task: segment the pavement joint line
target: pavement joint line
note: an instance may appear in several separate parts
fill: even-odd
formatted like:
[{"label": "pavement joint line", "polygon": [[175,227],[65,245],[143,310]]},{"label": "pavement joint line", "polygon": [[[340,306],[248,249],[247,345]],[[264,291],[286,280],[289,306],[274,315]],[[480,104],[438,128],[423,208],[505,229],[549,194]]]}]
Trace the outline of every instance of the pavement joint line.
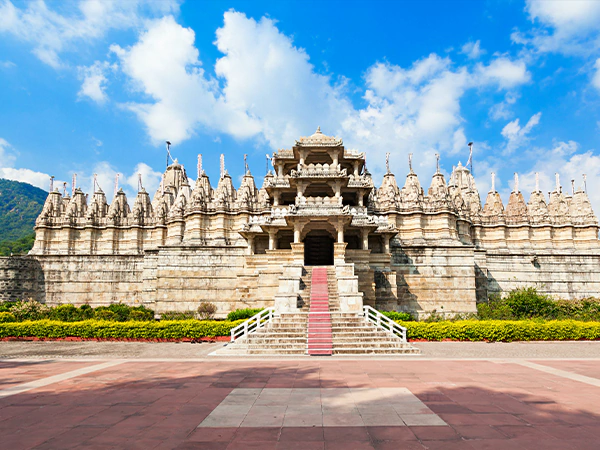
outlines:
[{"label": "pavement joint line", "polygon": [[554,375],[560,377],[598,387],[600,387],[600,379],[586,376],[563,370],[539,364],[534,363],[530,361],[515,360],[513,362],[519,365]]},{"label": "pavement joint line", "polygon": [[10,387],[0,390],[0,399],[32,390],[38,388],[47,386],[56,383],[94,372],[121,364],[125,361],[121,360],[117,360],[115,361],[111,361],[82,368],[56,375]]}]

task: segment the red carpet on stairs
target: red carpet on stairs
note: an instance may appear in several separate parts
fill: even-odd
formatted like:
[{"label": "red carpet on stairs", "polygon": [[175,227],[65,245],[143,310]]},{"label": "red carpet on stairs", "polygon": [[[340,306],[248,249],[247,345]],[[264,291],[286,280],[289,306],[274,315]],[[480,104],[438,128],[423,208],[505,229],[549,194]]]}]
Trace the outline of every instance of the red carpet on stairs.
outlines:
[{"label": "red carpet on stairs", "polygon": [[327,277],[327,268],[323,267],[316,267],[312,269],[311,284],[310,302],[308,322],[308,355],[332,355],[332,335],[331,318],[329,310],[328,282]]}]

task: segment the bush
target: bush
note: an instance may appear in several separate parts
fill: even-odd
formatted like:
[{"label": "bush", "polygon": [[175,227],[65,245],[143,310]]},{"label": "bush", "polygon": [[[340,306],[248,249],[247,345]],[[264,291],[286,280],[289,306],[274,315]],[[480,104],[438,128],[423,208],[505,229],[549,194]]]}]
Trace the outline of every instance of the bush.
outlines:
[{"label": "bush", "polygon": [[165,321],[182,320],[190,320],[195,318],[195,311],[185,311],[181,312],[173,311],[161,313],[161,320]]},{"label": "bush", "polygon": [[486,320],[515,320],[537,318],[548,320],[565,320],[600,321],[600,300],[593,298],[578,300],[553,300],[549,296],[538,293],[534,287],[515,289],[510,291],[504,299],[497,296],[491,296],[488,302],[477,304],[478,318]]},{"label": "bush", "polygon": [[49,311],[49,319],[54,320],[69,322],[77,321],[82,320],[80,314],[80,310],[71,304],[63,304],[65,305],[60,305],[53,308]]},{"label": "bush", "polygon": [[387,311],[380,311],[381,313],[392,320],[397,321],[413,321],[414,319],[411,314],[405,312]]},{"label": "bush", "polygon": [[30,300],[21,302],[15,302],[10,309],[10,311],[15,317],[18,321],[31,320],[39,320],[47,318],[50,310],[47,306],[31,299]]},{"label": "bush", "polygon": [[88,304],[84,304],[80,306],[79,310],[80,320],[85,320],[90,319],[94,317],[94,312],[93,308],[89,305]]},{"label": "bush", "polygon": [[113,321],[117,321],[117,315],[112,311],[105,307],[99,307],[95,309],[94,318],[98,320]]},{"label": "bush", "polygon": [[507,341],[556,340],[593,340],[600,339],[600,323],[594,322],[582,322],[570,320],[556,321],[526,320],[510,321],[478,320],[467,320],[456,322],[446,321],[429,323],[423,322],[402,322],[401,325],[407,328],[407,338],[412,339],[422,339],[432,341],[437,341],[448,339],[462,341]]},{"label": "bush", "polygon": [[213,318],[217,310],[217,306],[215,304],[208,302],[204,302],[202,303],[201,303],[197,310],[199,318],[202,320],[208,320]]},{"label": "bush", "polygon": [[12,313],[8,312],[0,312],[0,323],[2,323],[15,322],[16,320],[15,316]]},{"label": "bush", "polygon": [[153,320],[153,315],[154,314],[150,315],[145,311],[137,309],[133,309],[129,314],[129,320],[136,321],[148,321]]},{"label": "bush", "polygon": [[230,312],[227,316],[227,320],[231,321],[243,319],[246,320],[252,317],[260,312],[264,310],[264,308],[248,308],[244,309],[238,309]]},{"label": "bush", "polygon": [[196,320],[178,321],[163,321],[141,322],[134,321],[122,322],[94,320],[89,320],[77,322],[62,322],[45,320],[16,323],[0,323],[0,338],[12,337],[62,338],[69,337],[115,339],[178,339],[189,338],[196,339],[205,337],[228,336],[232,328],[239,325],[242,321],[200,321]]},{"label": "bush", "polygon": [[14,302],[8,301],[4,301],[6,302],[0,302],[0,312],[10,312],[10,308],[14,305]]}]

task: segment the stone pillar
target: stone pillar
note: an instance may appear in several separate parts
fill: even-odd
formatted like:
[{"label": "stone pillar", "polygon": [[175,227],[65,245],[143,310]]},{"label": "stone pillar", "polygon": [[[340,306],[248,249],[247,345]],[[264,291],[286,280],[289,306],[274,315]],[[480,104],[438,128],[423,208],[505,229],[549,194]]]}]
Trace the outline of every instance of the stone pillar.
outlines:
[{"label": "stone pillar", "polygon": [[388,235],[384,235],[382,236],[383,240],[384,248],[384,253],[390,253],[390,236]]},{"label": "stone pillar", "polygon": [[337,243],[344,243],[344,228],[343,224],[338,224],[337,231]]},{"label": "stone pillar", "polygon": [[341,243],[335,243],[334,246],[334,263],[336,266],[341,264],[345,264],[345,251],[347,244],[348,243],[343,242]]},{"label": "stone pillar", "polygon": [[279,206],[280,193],[279,191],[275,191],[273,194],[273,206]]},{"label": "stone pillar", "polygon": [[359,161],[355,160],[354,163],[354,176],[357,177],[359,176]]},{"label": "stone pillar", "polygon": [[368,236],[369,232],[367,229],[363,229],[362,232],[362,249],[364,250],[368,250]]},{"label": "stone pillar", "polygon": [[363,207],[364,205],[364,190],[360,189],[357,192],[357,202],[359,207]]},{"label": "stone pillar", "polygon": [[294,223],[294,243],[300,243],[300,239],[301,231],[300,226],[297,222],[295,225]]},{"label": "stone pillar", "polygon": [[277,248],[277,230],[269,230],[269,250],[276,250]]},{"label": "stone pillar", "polygon": [[248,243],[247,252],[248,255],[253,255],[255,252],[255,240],[254,236],[249,236],[247,239]]},{"label": "stone pillar", "polygon": [[283,176],[283,163],[279,163],[277,166],[277,176],[280,178],[284,177]]}]

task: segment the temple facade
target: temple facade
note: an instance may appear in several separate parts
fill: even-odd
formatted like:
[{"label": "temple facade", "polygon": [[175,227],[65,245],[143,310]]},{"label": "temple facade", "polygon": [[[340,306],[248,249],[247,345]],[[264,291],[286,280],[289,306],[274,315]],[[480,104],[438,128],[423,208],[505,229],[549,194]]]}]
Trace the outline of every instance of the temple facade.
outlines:
[{"label": "temple facade", "polygon": [[475,312],[476,302],[517,287],[533,286],[558,298],[572,299],[600,295],[600,254],[598,222],[583,188],[565,195],[558,181],[548,200],[537,186],[526,203],[517,182],[506,207],[492,184],[483,209],[472,173],[459,163],[447,181],[438,168],[426,192],[412,167],[400,186],[388,166],[380,187],[376,187],[366,165],[365,154],[345,149],[341,139],[318,132],[297,140],[292,148],[273,152],[272,161],[274,172],[267,173],[260,188],[248,169],[237,191],[223,164],[217,186],[213,188],[199,161],[197,178],[192,190],[184,167],[176,161],[167,169],[153,198],[141,187],[131,207],[122,189],[116,192],[110,204],[99,186],[90,197],[77,188],[71,197],[56,190],[50,193],[36,224],[36,242],[29,256],[0,260],[0,299],[32,297],[49,304],[67,303],[99,305],[117,302],[145,305],[158,311],[194,311],[200,302],[215,302],[220,316],[238,308],[275,306],[281,312],[301,311],[305,302],[305,279],[309,266],[331,266],[334,270],[341,311],[360,311],[364,304],[383,310],[407,311],[417,315]]}]

